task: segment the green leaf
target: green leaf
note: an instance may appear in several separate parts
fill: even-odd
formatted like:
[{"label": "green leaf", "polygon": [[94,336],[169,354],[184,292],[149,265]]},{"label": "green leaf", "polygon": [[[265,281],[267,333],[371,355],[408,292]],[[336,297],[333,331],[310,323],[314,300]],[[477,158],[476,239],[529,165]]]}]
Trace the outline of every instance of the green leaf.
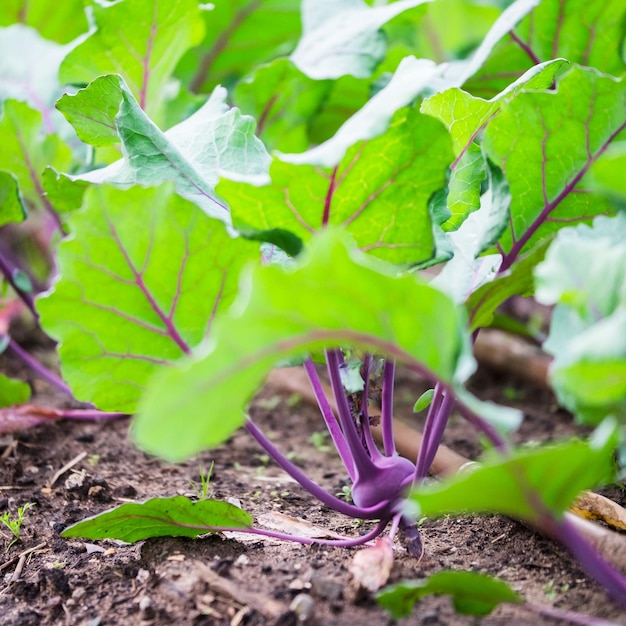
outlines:
[{"label": "green leaf", "polygon": [[626,15],[626,7],[622,0],[542,0],[533,11],[500,41],[480,70],[465,86],[468,91],[483,97],[489,97],[502,91],[514,76],[521,75],[529,68],[539,63],[560,57],[566,58],[572,63],[593,67],[602,72],[619,76],[626,70],[621,48],[624,36],[623,26]]},{"label": "green leaf", "polygon": [[[4,145],[0,153],[0,169],[11,173],[17,181],[21,197],[32,207],[41,208],[49,206],[47,199],[43,195],[41,175],[45,167],[50,165],[60,169],[67,169],[71,162],[71,151],[56,135],[43,135],[42,130],[42,114],[30,108],[26,103],[9,100],[4,103],[2,117],[0,121],[0,134]],[[13,193],[11,191],[7,201],[14,203]]]},{"label": "green leaf", "polygon": [[556,92],[551,91],[522,93],[503,105],[501,114],[488,125],[484,144],[487,154],[504,172],[509,181],[512,197],[510,226],[499,241],[508,255],[504,265],[506,269],[513,259],[540,239],[568,224],[588,220],[593,216],[611,211],[611,206],[607,199],[595,193],[588,193],[585,176],[588,169],[626,127],[626,83],[588,69],[574,67],[560,81]]},{"label": "green leaf", "polygon": [[456,159],[451,166],[452,173],[449,186],[448,207],[452,214],[446,229],[456,229],[470,212],[478,209],[481,183],[485,177],[485,167],[483,155],[474,142],[479,135],[499,112],[503,103],[515,97],[523,89],[547,89],[552,83],[556,74],[566,63],[562,60],[555,60],[534,67],[492,99],[487,101],[473,96],[457,87],[436,94],[422,101],[421,111],[442,121],[451,133]]},{"label": "green leaf", "polygon": [[495,278],[503,258],[499,253],[480,256],[496,242],[505,228],[508,221],[510,196],[507,182],[497,168],[490,168],[490,186],[481,198],[481,208],[468,216],[458,230],[448,233],[447,237],[455,254],[431,283],[443,290],[459,303],[463,302],[482,285],[489,282]]},{"label": "green leaf", "polygon": [[552,240],[551,236],[541,241],[527,254],[521,258],[507,271],[499,274],[494,280],[483,285],[472,293],[466,301],[471,331],[491,326],[498,307],[510,298],[514,296],[528,297],[534,294],[534,283],[533,270],[543,259]]},{"label": "green leaf", "polygon": [[30,386],[25,382],[7,377],[4,374],[0,374],[0,407],[7,407],[27,402],[30,398],[31,392]]},{"label": "green leaf", "polygon": [[75,95],[65,94],[56,102],[56,107],[74,128],[79,138],[83,141],[93,146],[105,146],[120,142],[115,121],[123,98],[121,77],[116,74],[109,74],[97,78],[84,89],[79,90]]},{"label": "green leaf", "polygon": [[37,31],[21,24],[14,24],[6,28],[0,28],[0,101],[10,99],[25,101],[33,108],[41,111],[44,115],[44,124],[46,132],[54,132],[56,123],[63,121],[53,109],[54,102],[62,92],[58,77],[59,67],[69,48],[44,39]]},{"label": "green leaf", "polygon": [[584,324],[590,326],[611,314],[626,303],[626,215],[620,214],[612,218],[601,216],[595,219],[591,226],[581,225],[564,229],[558,233],[543,262],[536,270],[536,296],[539,301],[546,304],[562,303],[576,311]]},{"label": "green leaf", "polygon": [[[269,244],[273,246],[277,246],[284,252],[291,257],[297,256],[303,250],[303,242],[289,231],[282,229],[271,229],[263,231],[240,229],[238,231],[239,235],[251,241],[256,241]],[[273,250],[269,257],[273,258]]]},{"label": "green leaf", "polygon": [[446,202],[451,214],[450,219],[442,226],[446,230],[457,230],[468,215],[480,207],[480,201],[481,187],[486,177],[486,159],[480,147],[472,142],[467,148],[452,164],[448,189],[448,194]]},{"label": "green leaf", "polygon": [[607,149],[605,153],[595,162],[590,171],[590,185],[594,191],[604,193],[615,199],[623,209],[626,204],[626,177],[623,176],[623,172],[626,171],[626,141],[614,141]]},{"label": "green leaf", "polygon": [[87,189],[83,211],[69,214],[68,221],[73,237],[64,241],[58,251],[59,278],[51,292],[37,301],[43,329],[60,343],[59,352],[63,376],[77,398],[94,404],[104,410],[132,412],[147,380],[156,370],[166,367],[202,341],[210,330],[216,310],[228,306],[235,295],[238,275],[242,264],[258,255],[258,246],[239,239],[231,239],[220,222],[208,218],[200,209],[173,194],[170,187],[118,189],[103,185]]},{"label": "green leaf", "polygon": [[376,596],[377,603],[390,612],[394,619],[399,619],[410,615],[415,605],[424,597],[431,595],[451,595],[456,612],[465,615],[482,616],[489,615],[500,603],[520,603],[524,600],[504,582],[484,574],[466,571],[443,571],[434,574],[422,580],[404,581],[383,589]]},{"label": "green leaf", "polygon": [[[441,91],[450,87],[460,87],[481,68],[499,42],[505,38],[515,27],[541,0],[516,0],[506,8],[495,22],[474,53],[466,59],[450,62],[442,66],[441,79],[437,85],[437,91]],[[504,90],[505,85],[495,93]],[[506,76],[511,76],[507,71]]]},{"label": "green leaf", "polygon": [[[49,0],[4,0],[0,5],[0,26],[8,26],[20,23],[36,29],[45,39],[54,41],[64,44],[70,42],[80,35],[88,30],[88,25],[83,0],[65,0],[61,3],[57,3],[52,10]],[[21,52],[28,50],[27,46],[21,46]]]},{"label": "green leaf", "polygon": [[67,175],[58,172],[54,167],[49,166],[43,171],[42,178],[42,184],[45,195],[57,212],[62,213],[73,211],[81,207],[85,190],[90,185],[85,181],[71,178]]},{"label": "green leaf", "polygon": [[446,203],[447,193],[447,189],[440,189],[432,195],[429,201],[429,213],[431,217],[433,238],[434,240],[434,252],[432,258],[425,262],[411,266],[414,269],[424,269],[450,260],[454,255],[453,247],[447,233],[443,231],[442,227],[450,217],[450,212],[447,207]]},{"label": "green leaf", "polygon": [[524,89],[540,90],[549,88],[554,80],[558,71],[566,65],[566,61],[558,59],[535,66],[530,69],[522,76],[491,99],[487,100],[473,96],[469,93],[459,88],[453,88],[437,93],[423,101],[421,105],[421,111],[442,121],[450,131],[453,141],[453,149],[457,157],[465,151],[477,135],[500,110],[504,102],[511,100]]},{"label": "green leaf", "polygon": [[557,445],[551,445],[531,450],[518,450],[504,457],[493,453],[484,464],[469,472],[446,480],[436,485],[416,488],[410,493],[407,508],[413,517],[422,516],[439,516],[447,514],[486,513],[504,514],[540,526],[547,514],[560,518],[580,492],[612,478],[614,465],[613,453],[616,445],[617,433],[614,423],[606,423],[599,428],[588,442],[573,440]]},{"label": "green leaf", "polygon": [[549,338],[543,347],[556,356],[550,373],[559,401],[585,422],[596,423],[610,413],[624,420],[626,415],[626,216],[621,214],[614,218],[598,217],[591,228],[585,225],[564,229],[557,235],[544,260],[535,270],[537,300],[546,304],[557,304],[552,320]]},{"label": "green leaf", "polygon": [[[111,183],[124,186],[132,184],[155,185],[167,181],[173,181],[179,194],[193,201],[208,214],[227,222],[231,221],[227,206],[216,196],[214,188],[221,173],[237,178],[266,175],[270,158],[263,145],[254,135],[254,121],[225,103],[227,91],[219,87],[201,108],[189,118],[164,133],[146,116],[122,80],[118,77],[121,96],[120,107],[114,121],[126,157],[103,168],[74,178],[95,183]],[[110,104],[105,100],[103,116],[110,118]],[[83,92],[84,98],[89,90],[98,87],[98,80]]]},{"label": "green leaf", "polygon": [[360,247],[378,257],[397,263],[419,262],[432,258],[434,245],[428,202],[431,195],[445,184],[445,171],[452,158],[448,134],[440,123],[413,110],[403,109],[396,114],[389,129],[381,137],[352,146],[335,169],[285,163],[276,159],[270,168],[271,184],[260,187],[222,179],[216,190],[230,204],[235,227],[246,229],[265,230],[274,227],[291,231],[304,242],[323,227],[326,214],[328,224],[341,225],[354,236]]},{"label": "green leaf", "polygon": [[167,91],[165,87],[182,55],[192,46],[200,42],[204,31],[197,0],[122,0],[111,4],[92,3],[93,17],[96,27],[87,38],[67,55],[60,67],[60,78],[63,83],[86,84],[103,74],[114,73],[121,74],[142,107],[150,117],[159,121]]},{"label": "green leaf", "polygon": [[370,79],[358,79],[348,75],[330,82],[330,89],[321,109],[310,121],[309,136],[310,145],[321,144],[333,137],[336,132],[346,121],[363,107],[372,96],[372,87]]},{"label": "green leaf", "polygon": [[478,46],[500,14],[500,10],[491,3],[489,5],[466,0],[438,0],[418,9],[425,13],[421,19],[416,19],[416,11],[410,11],[396,18],[384,28],[389,42],[390,52],[399,47],[409,50],[419,58],[428,58],[440,63],[465,57],[468,51],[472,50]]},{"label": "green leaf", "polygon": [[26,217],[26,213],[19,196],[18,186],[17,181],[11,173],[4,171],[0,171],[0,226],[13,222],[22,222]]},{"label": "green leaf", "polygon": [[[311,240],[307,249],[286,271],[276,265],[251,268],[242,276],[239,297],[228,312],[216,322],[212,342],[197,353],[194,361],[156,376],[143,399],[133,427],[134,438],[141,448],[173,460],[180,460],[222,442],[243,423],[245,406],[274,364],[282,359],[327,346],[348,345],[394,356],[399,361],[428,372],[427,376],[449,381],[465,379],[473,368],[462,312],[442,293],[410,276],[395,277],[395,268],[360,253],[344,231],[330,228]],[[186,415],[185,429],[181,429],[171,418],[173,411]]]},{"label": "green leaf", "polygon": [[243,510],[226,502],[215,500],[204,500],[193,502],[182,496],[154,498],[141,503],[126,503],[72,525],[65,529],[60,535],[66,538],[76,537],[93,540],[104,539],[114,539],[130,543],[154,537],[179,536],[194,538],[220,528],[237,529],[248,529],[253,523],[252,515]]},{"label": "green leaf", "polygon": [[401,108],[409,105],[424,88],[435,74],[436,66],[430,61],[409,56],[404,58],[387,85],[382,89],[338,129],[331,139],[301,154],[284,154],[279,157],[284,161],[296,164],[306,164],[333,167],[341,162],[349,148],[358,141],[372,139],[384,133],[395,113]]},{"label": "green leaf", "polygon": [[287,54],[293,49],[300,33],[300,0],[229,0],[212,3],[209,9],[203,12],[206,34],[201,45],[191,50],[186,54],[176,70],[176,75],[189,85],[192,92],[210,92],[217,84],[230,85],[238,78],[247,74],[257,65]]},{"label": "green leaf", "polygon": [[626,343],[624,336],[626,329],[626,310],[622,309],[609,318],[593,326],[568,347],[567,352],[555,361],[550,373],[550,377],[560,403],[570,410],[576,413],[580,421],[590,424],[598,423],[608,415],[612,415],[626,422]]},{"label": "green leaf", "polygon": [[241,109],[242,113],[253,116],[257,121],[257,133],[269,149],[277,149],[287,152],[298,152],[308,148],[308,123],[320,107],[331,86],[330,81],[314,81],[298,70],[288,59],[281,58],[255,69],[253,73],[239,82],[233,93],[234,103]]},{"label": "green leaf", "polygon": [[413,413],[418,413],[428,408],[432,402],[434,395],[434,387],[424,392],[418,399],[415,403],[413,409]]},{"label": "green leaf", "polygon": [[360,78],[369,77],[385,53],[385,36],[379,29],[391,19],[406,10],[431,0],[399,0],[391,4],[373,7],[368,6],[363,0],[303,0],[302,11],[303,35],[290,58],[303,73],[315,79],[335,79],[348,74]]}]

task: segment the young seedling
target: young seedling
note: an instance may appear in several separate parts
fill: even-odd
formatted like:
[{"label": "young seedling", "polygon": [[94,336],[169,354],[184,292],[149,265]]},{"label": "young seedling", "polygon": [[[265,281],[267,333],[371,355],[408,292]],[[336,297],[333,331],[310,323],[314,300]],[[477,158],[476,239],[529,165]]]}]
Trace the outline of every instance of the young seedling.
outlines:
[{"label": "young seedling", "polygon": [[21,528],[25,518],[26,512],[36,504],[34,503],[27,503],[19,508],[18,506],[16,517],[12,516],[8,510],[0,516],[0,521],[5,527],[9,529],[13,536],[13,538],[7,546],[6,550],[8,551],[10,547],[20,540],[21,532]]},{"label": "young seedling", "polygon": [[200,464],[198,470],[200,485],[195,481],[191,479],[190,483],[196,494],[198,500],[209,500],[212,496],[212,491],[209,490],[210,482],[214,467],[214,461],[212,461],[209,467],[206,471]]}]

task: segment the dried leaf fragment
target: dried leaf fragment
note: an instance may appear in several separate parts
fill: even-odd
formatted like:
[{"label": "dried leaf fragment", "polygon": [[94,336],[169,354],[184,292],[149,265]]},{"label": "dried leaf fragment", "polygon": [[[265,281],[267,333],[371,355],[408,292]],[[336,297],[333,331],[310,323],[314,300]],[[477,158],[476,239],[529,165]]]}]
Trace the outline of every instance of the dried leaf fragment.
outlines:
[{"label": "dried leaf fragment", "polygon": [[368,547],[358,551],[353,558],[349,568],[357,587],[361,589],[365,589],[371,592],[375,592],[385,585],[389,578],[394,559],[392,541],[387,537],[379,537],[376,541],[374,546]]}]

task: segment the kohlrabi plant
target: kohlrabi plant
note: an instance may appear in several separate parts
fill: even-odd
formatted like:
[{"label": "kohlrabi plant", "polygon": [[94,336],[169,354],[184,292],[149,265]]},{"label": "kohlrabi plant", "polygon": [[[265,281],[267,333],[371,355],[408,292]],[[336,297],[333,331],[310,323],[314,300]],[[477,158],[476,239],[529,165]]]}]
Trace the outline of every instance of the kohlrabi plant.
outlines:
[{"label": "kohlrabi plant", "polygon": [[[626,607],[626,580],[584,536],[568,508],[581,491],[615,478],[614,453],[623,450],[626,397],[626,188],[625,7],[622,0],[528,0],[476,4],[468,0],[399,0],[392,2],[294,0],[200,4],[194,0],[87,1],[89,32],[74,13],[60,34],[35,14],[21,24],[0,8],[0,98],[4,99],[0,130],[6,144],[0,156],[0,224],[39,217],[47,242],[61,240],[47,261],[55,281],[36,281],[25,256],[10,252],[5,236],[0,241],[0,267],[9,287],[57,343],[63,381],[24,354],[22,358],[77,399],[97,407],[88,416],[134,414],[131,431],[139,448],[176,462],[219,444],[242,426],[270,458],[320,502],[346,516],[375,522],[360,537],[313,539],[282,534],[255,526],[251,515],[233,505],[209,499],[193,502],[181,496],[126,504],[66,529],[63,535],[135,541],[146,537],[236,530],[303,542],[350,546],[365,544],[386,531],[392,540],[402,529],[409,551],[422,552],[416,519],[447,514],[503,513],[526,522],[562,542],[615,599]],[[481,401],[464,388],[475,367],[471,345],[511,297],[530,296],[555,307],[546,350],[555,356],[550,377],[559,401],[580,420],[597,427],[591,438],[531,449],[514,449],[509,438],[523,417],[518,411]],[[351,502],[324,490],[283,454],[248,414],[246,407],[273,367],[286,363],[304,367],[332,442],[350,480]],[[470,422],[492,447],[479,466],[440,483],[423,485],[453,410]],[[411,460],[398,455],[394,433],[394,376],[399,365],[419,375],[431,389],[417,404],[427,413],[419,455]],[[14,41],[29,42],[39,68],[26,75]],[[25,401],[19,382],[0,379],[0,391],[14,404]],[[456,586],[447,576],[419,587],[415,597]],[[516,595],[493,585],[502,600],[516,601]],[[329,395],[321,378],[324,369],[331,385]],[[20,346],[4,341],[19,356]]]}]

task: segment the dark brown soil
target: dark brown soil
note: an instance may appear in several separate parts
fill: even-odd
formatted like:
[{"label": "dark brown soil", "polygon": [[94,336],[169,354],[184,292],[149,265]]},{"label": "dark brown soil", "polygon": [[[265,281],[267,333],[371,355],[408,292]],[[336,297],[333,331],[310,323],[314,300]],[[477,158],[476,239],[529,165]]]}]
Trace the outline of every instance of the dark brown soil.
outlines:
[{"label": "dark brown soil", "polygon": [[[26,516],[20,541],[5,551],[9,538],[5,531],[0,539],[0,623],[24,626],[68,624],[101,625],[244,625],[261,624],[376,625],[393,623],[368,595],[355,590],[348,567],[356,550],[302,545],[255,538],[235,539],[215,535],[195,540],[162,538],[126,545],[113,541],[91,542],[61,539],[59,533],[69,524],[125,501],[175,494],[195,495],[191,482],[199,482],[198,467],[215,463],[210,486],[215,498],[235,498],[257,518],[268,513],[284,513],[344,535],[355,536],[371,527],[326,510],[276,467],[268,463],[246,432],[238,432],[227,444],[175,467],[137,451],[129,442],[127,420],[113,422],[55,422],[0,439],[0,514],[29,502],[36,503]],[[421,530],[426,553],[420,561],[397,549],[390,581],[420,577],[446,568],[475,570],[504,578],[530,602],[578,611],[626,624],[626,616],[559,546],[513,521],[499,517],[466,517],[425,520]],[[267,434],[313,478],[334,494],[346,486],[345,475],[335,454],[313,447],[309,437],[323,426],[314,408],[265,390],[252,406],[252,414]],[[549,393],[488,372],[480,372],[473,381],[474,391],[482,397],[520,406],[528,416],[520,434],[522,441],[563,438],[576,431],[569,417],[558,409]],[[455,615],[448,598],[431,598],[421,603],[411,618],[399,624],[472,624],[476,621]],[[558,623],[512,605],[501,607],[480,623],[487,625]],[[453,418],[445,442],[463,455],[475,457],[480,451],[479,442],[464,422]],[[420,392],[420,382],[404,375],[397,388],[400,415],[412,420],[410,405]],[[67,406],[66,401],[38,382],[36,402],[49,406]],[[85,456],[51,486],[50,481],[60,468],[83,452]],[[0,368],[8,374],[24,374],[16,364],[4,356]],[[13,581],[21,552],[38,547],[23,559],[21,576]],[[304,609],[298,614],[289,609],[297,595]],[[610,495],[624,503],[623,491],[615,488]],[[184,416],[173,417],[184,429]]]}]

